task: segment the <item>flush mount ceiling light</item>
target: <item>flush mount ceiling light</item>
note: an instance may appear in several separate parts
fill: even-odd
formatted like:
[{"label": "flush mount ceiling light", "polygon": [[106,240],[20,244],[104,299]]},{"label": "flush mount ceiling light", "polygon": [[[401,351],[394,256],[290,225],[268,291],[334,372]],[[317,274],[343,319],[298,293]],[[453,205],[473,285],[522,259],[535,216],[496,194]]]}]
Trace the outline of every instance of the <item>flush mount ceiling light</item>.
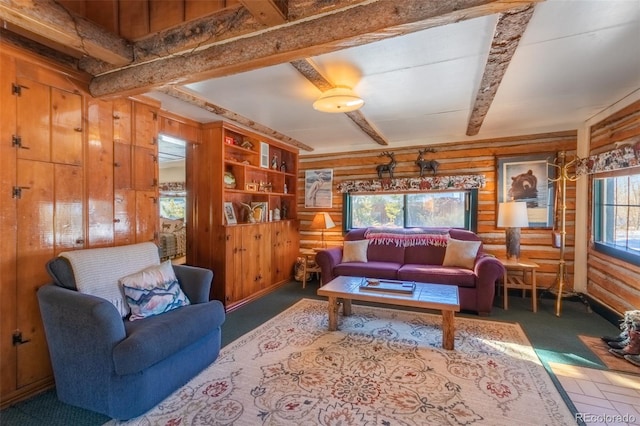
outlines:
[{"label": "flush mount ceiling light", "polygon": [[314,109],[322,112],[333,113],[342,113],[354,111],[360,108],[364,105],[364,100],[354,93],[351,88],[344,86],[337,86],[322,93],[320,97],[313,104]]}]

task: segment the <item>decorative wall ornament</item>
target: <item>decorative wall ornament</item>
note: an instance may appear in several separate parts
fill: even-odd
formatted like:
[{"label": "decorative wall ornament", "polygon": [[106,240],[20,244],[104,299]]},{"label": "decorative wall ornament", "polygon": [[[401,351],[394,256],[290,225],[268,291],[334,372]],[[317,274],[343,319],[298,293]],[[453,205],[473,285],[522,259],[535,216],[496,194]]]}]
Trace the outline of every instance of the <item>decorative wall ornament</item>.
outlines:
[{"label": "decorative wall ornament", "polygon": [[159,189],[160,195],[173,196],[186,196],[186,187],[185,182],[165,182],[159,184]]},{"label": "decorative wall ornament", "polygon": [[423,155],[428,152],[434,153],[436,149],[430,148],[426,148],[422,150],[419,150],[419,154],[415,162],[415,164],[419,167],[420,171],[419,175],[421,178],[426,170],[432,170],[434,176],[436,175],[439,164],[439,162],[435,160],[425,160]]},{"label": "decorative wall ornament", "polygon": [[409,178],[399,178],[379,180],[358,180],[344,181],[338,184],[337,188],[340,193],[371,192],[417,191],[457,189],[468,189],[483,188],[486,184],[486,176],[482,175],[458,175],[454,176],[423,177]]},{"label": "decorative wall ornament", "polygon": [[582,159],[578,159],[576,166],[576,172],[577,176],[612,171],[631,167],[640,166],[640,140],[634,144],[627,145],[608,151],[590,156]]},{"label": "decorative wall ornament", "polygon": [[395,168],[397,163],[395,159],[395,156],[393,152],[384,151],[383,153],[379,154],[379,158],[380,157],[386,156],[390,158],[390,162],[386,164],[377,165],[376,170],[379,178],[382,179],[382,174],[385,172],[389,173],[389,177],[393,179],[393,172]]}]

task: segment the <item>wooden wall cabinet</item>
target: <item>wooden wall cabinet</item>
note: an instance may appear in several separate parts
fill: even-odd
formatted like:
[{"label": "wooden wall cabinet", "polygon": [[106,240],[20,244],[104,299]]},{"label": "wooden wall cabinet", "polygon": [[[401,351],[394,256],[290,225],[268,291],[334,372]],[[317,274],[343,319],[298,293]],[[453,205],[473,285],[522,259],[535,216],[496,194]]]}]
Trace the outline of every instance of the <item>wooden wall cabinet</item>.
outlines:
[{"label": "wooden wall cabinet", "polygon": [[92,99],[85,90],[88,83],[72,70],[57,68],[0,41],[0,61],[2,68],[0,75],[0,236],[0,352],[0,406],[4,407],[53,386],[53,379],[45,337],[36,296],[37,289],[51,281],[45,267],[47,262],[62,251],[155,241],[158,227],[157,142],[159,102],[145,98],[106,100]]},{"label": "wooden wall cabinet", "polygon": [[[188,154],[187,161],[199,172],[192,182],[195,195],[192,199],[194,212],[194,228],[199,232],[194,236],[193,249],[187,255],[187,263],[212,269],[215,273],[211,296],[222,301],[229,310],[258,297],[291,279],[299,245],[296,196],[297,192],[297,171],[298,153],[296,148],[290,147],[224,122],[204,124],[202,137],[197,156]],[[263,202],[267,207],[258,223],[251,222],[244,206]],[[231,203],[238,224],[227,223],[224,213],[225,203]],[[267,167],[261,167],[261,144],[266,144]],[[225,184],[225,173],[232,174],[236,184]],[[279,221],[273,217],[277,210],[281,216]],[[273,158],[277,159],[276,168],[271,168]]]}]

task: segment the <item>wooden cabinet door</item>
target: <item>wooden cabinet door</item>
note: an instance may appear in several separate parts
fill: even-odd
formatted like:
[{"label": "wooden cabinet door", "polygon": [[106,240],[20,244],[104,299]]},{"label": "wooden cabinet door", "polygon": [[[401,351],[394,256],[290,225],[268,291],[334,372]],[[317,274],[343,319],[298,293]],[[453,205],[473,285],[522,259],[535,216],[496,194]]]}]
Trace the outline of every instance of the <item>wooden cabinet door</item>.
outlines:
[{"label": "wooden cabinet door", "polygon": [[289,275],[286,269],[286,245],[285,222],[277,222],[272,225],[271,239],[272,253],[273,258],[272,267],[272,276],[271,283],[277,283],[281,282]]},{"label": "wooden cabinet door", "polygon": [[55,253],[56,255],[63,251],[84,248],[83,207],[83,171],[81,167],[62,164],[54,164],[54,191],[55,195],[54,212],[54,231]]},{"label": "wooden cabinet door", "polygon": [[17,330],[22,333],[22,339],[25,343],[15,346],[17,353],[17,389],[48,377],[52,374],[35,291],[41,286],[51,281],[43,265],[54,256],[55,233],[54,228],[54,164],[40,161],[17,160],[17,184],[22,190],[17,202],[17,251],[18,255],[16,265],[18,287],[15,296],[17,312]]},{"label": "wooden cabinet door", "polygon": [[289,278],[293,277],[295,264],[300,250],[299,235],[299,222],[295,220],[289,220],[284,222],[284,226],[283,230],[285,250],[284,252],[285,264],[284,263],[285,278]]},{"label": "wooden cabinet door", "polygon": [[134,102],[134,141],[135,145],[148,148],[155,146],[157,146],[158,122],[158,112],[156,108],[139,102]]},{"label": "wooden cabinet door", "polygon": [[150,242],[155,242],[157,234],[157,226],[159,214],[157,193],[153,191],[136,191],[136,242],[138,243],[152,241]]},{"label": "wooden cabinet door", "polygon": [[138,146],[134,146],[134,161],[133,165],[134,173],[134,179],[133,186],[135,190],[150,191],[154,191],[158,185],[158,171],[156,151]]},{"label": "wooden cabinet door", "polygon": [[[242,290],[243,268],[242,264],[243,256],[243,241],[240,227],[225,227],[225,251],[224,290],[223,303],[227,306],[241,299]],[[219,294],[215,290],[213,294]]]},{"label": "wooden cabinet door", "polygon": [[114,162],[114,150],[112,126],[112,103],[98,100],[89,100],[88,105],[88,111],[87,130],[88,138],[86,162],[87,208],[88,228],[87,243],[86,247],[91,248],[97,247],[112,246],[114,242],[114,179],[115,175]]},{"label": "wooden cabinet door", "polygon": [[115,245],[123,245],[135,243],[136,229],[136,191],[129,189],[116,189],[114,197],[114,239]]},{"label": "wooden cabinet door", "polygon": [[194,143],[200,143],[200,129],[194,126],[183,124],[181,134],[181,138],[187,141]]},{"label": "wooden cabinet door", "polygon": [[130,145],[117,142],[113,144],[113,169],[114,189],[132,189],[132,150]]},{"label": "wooden cabinet door", "polygon": [[132,102],[127,99],[120,98],[113,101],[113,141],[124,144],[131,144],[132,138]]},{"label": "wooden cabinet door", "polygon": [[83,162],[83,136],[82,113],[82,96],[55,88],[51,88],[51,124],[52,162],[76,165],[81,165]]},{"label": "wooden cabinet door", "polygon": [[42,161],[51,161],[50,102],[50,87],[34,81],[19,77],[18,82],[20,89],[20,94],[17,98],[16,127],[16,136],[20,138],[20,149],[18,149],[18,158]]},{"label": "wooden cabinet door", "polygon": [[17,312],[16,293],[17,289],[16,264],[17,199],[12,196],[12,190],[16,185],[16,170],[17,148],[12,145],[12,136],[16,134],[16,111],[17,97],[12,94],[10,89],[15,80],[15,59],[0,50],[0,62],[2,69],[0,73],[0,108],[0,233],[0,362],[0,396],[4,396],[15,390],[16,380],[16,350],[12,343],[12,335],[17,326],[16,310]]}]

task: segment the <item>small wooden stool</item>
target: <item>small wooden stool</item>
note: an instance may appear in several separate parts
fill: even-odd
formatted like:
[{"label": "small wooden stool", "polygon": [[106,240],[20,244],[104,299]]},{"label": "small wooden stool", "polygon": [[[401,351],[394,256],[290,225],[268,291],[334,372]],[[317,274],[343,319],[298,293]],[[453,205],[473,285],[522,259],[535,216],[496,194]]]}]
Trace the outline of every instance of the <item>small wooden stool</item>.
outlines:
[{"label": "small wooden stool", "polygon": [[317,264],[315,260],[316,251],[312,249],[300,249],[300,255],[304,258],[303,267],[303,280],[302,278],[303,288],[306,288],[307,274],[316,274],[317,278],[320,279],[321,269]]},{"label": "small wooden stool", "polygon": [[[531,290],[532,294],[532,311],[537,313],[537,295],[536,270],[540,267],[537,263],[524,259],[510,259],[498,258],[505,268],[505,272],[503,278],[503,309],[508,310],[508,288],[522,289],[523,298],[526,290]],[[527,274],[531,276],[527,281]]]}]

